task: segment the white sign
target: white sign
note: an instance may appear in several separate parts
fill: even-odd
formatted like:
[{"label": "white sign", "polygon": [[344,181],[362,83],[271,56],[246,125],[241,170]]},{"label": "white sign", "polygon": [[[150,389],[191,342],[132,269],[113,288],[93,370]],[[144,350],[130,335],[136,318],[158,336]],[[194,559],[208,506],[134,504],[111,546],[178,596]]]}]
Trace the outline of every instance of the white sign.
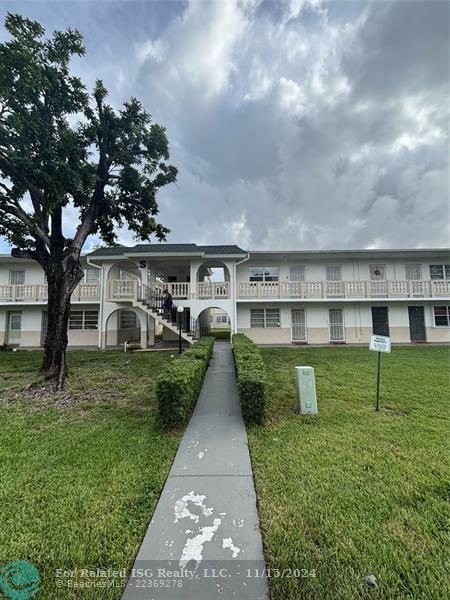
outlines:
[{"label": "white sign", "polygon": [[369,349],[374,351],[391,353],[391,341],[390,337],[378,335],[371,335],[370,340]]}]

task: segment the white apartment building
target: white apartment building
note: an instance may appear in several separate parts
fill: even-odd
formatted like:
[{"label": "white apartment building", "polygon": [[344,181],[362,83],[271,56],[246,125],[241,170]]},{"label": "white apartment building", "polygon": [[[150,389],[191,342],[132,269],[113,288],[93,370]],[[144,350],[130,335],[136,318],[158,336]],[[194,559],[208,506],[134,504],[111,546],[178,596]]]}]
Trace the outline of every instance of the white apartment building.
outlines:
[{"label": "white apartment building", "polygon": [[[367,344],[371,333],[390,335],[394,343],[450,343],[450,249],[302,251],[246,251],[234,245],[199,246],[195,244],[156,244],[99,249],[83,257],[85,276],[73,295],[69,329],[69,347],[113,348],[132,341],[144,348],[154,345],[156,336],[160,331],[164,340],[176,340],[179,331],[178,322],[163,318],[161,297],[163,290],[169,289],[175,305],[184,308],[181,319],[182,337],[188,342],[207,333],[211,323],[211,310],[228,315],[231,331],[244,333],[260,344]],[[0,343],[26,348],[42,347],[46,328],[46,287],[44,275],[37,263],[1,255],[0,260]]]}]

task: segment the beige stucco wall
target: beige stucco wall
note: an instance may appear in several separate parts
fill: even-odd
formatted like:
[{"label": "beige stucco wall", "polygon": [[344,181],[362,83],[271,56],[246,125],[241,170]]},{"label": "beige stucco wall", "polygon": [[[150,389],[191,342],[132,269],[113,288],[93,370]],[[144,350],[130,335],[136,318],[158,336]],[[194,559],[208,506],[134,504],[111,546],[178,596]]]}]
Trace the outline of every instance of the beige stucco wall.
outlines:
[{"label": "beige stucco wall", "polygon": [[98,330],[68,330],[68,346],[98,346]]},{"label": "beige stucco wall", "polygon": [[238,328],[238,333],[243,333],[258,344],[276,344],[291,343],[291,330],[287,328]]},{"label": "beige stucco wall", "polygon": [[[21,320],[21,332],[19,344],[20,347],[29,348],[41,347],[41,338],[42,316],[46,306],[14,306],[7,310],[3,308],[0,312],[0,343],[8,341],[6,332],[7,328],[7,321],[9,312],[20,312],[22,317]],[[68,346],[98,346],[98,329],[94,330],[68,330]],[[77,306],[76,308],[92,310],[92,306],[86,305]]]},{"label": "beige stucco wall", "polygon": [[426,329],[427,341],[435,343],[450,343],[450,328],[440,327],[427,327]]},{"label": "beige stucco wall", "polygon": [[178,334],[164,326],[162,332],[162,339],[165,341],[171,341],[178,340]]},{"label": "beige stucco wall", "polygon": [[[329,332],[328,321],[330,308],[342,308],[344,320],[345,343],[368,344],[372,330],[372,306],[388,306],[389,331],[393,343],[411,343],[410,336],[408,306],[415,305],[424,306],[424,310],[427,341],[437,343],[450,343],[450,329],[445,327],[435,327],[433,317],[433,306],[436,302],[421,303],[399,302],[380,302],[369,303],[358,302],[336,303],[296,303],[279,302],[249,303],[239,303],[237,311],[237,331],[244,333],[259,343],[289,343],[291,339],[291,309],[302,308],[306,310],[307,342],[311,344],[329,344]],[[279,307],[280,311],[280,328],[250,328],[250,308],[265,308]]]}]

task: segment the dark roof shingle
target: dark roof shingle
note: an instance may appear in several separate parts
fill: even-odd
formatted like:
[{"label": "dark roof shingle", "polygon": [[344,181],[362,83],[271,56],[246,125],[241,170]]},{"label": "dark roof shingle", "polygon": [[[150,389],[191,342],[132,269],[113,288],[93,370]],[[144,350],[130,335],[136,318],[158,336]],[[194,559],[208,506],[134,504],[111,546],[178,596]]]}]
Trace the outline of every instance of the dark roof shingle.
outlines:
[{"label": "dark roof shingle", "polygon": [[93,256],[114,256],[126,254],[147,253],[170,253],[199,254],[203,253],[206,255],[245,255],[247,252],[236,245],[211,245],[199,246],[193,243],[187,244],[175,244],[156,243],[152,244],[138,244],[133,247],[111,247],[99,248],[88,255]]}]

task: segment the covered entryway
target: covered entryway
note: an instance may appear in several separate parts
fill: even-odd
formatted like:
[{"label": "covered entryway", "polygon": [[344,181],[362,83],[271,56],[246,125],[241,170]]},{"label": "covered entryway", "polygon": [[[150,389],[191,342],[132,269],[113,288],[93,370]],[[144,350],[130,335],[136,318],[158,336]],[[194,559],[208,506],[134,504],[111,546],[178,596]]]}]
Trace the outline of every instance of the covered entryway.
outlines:
[{"label": "covered entryway", "polygon": [[[195,321],[195,337],[212,336],[217,338],[215,339],[229,341],[231,333],[231,322],[230,317],[227,311],[220,307],[212,306],[201,311]],[[219,315],[224,318],[227,327],[214,327],[216,316]]]},{"label": "covered entryway", "polygon": [[388,308],[385,306],[372,306],[372,326],[374,335],[389,336],[389,329]]},{"label": "covered entryway", "polygon": [[121,346],[125,342],[132,343],[137,345],[141,343],[141,326],[140,319],[137,313],[134,309],[118,309],[110,314],[106,322],[105,335],[106,333],[106,348],[113,348]]},{"label": "covered entryway", "polygon": [[425,325],[424,306],[408,306],[409,322],[410,334],[410,338],[412,342],[426,342],[426,330]]},{"label": "covered entryway", "polygon": [[306,313],[305,309],[291,309],[291,334],[292,342],[297,343],[307,343],[306,317]]}]

